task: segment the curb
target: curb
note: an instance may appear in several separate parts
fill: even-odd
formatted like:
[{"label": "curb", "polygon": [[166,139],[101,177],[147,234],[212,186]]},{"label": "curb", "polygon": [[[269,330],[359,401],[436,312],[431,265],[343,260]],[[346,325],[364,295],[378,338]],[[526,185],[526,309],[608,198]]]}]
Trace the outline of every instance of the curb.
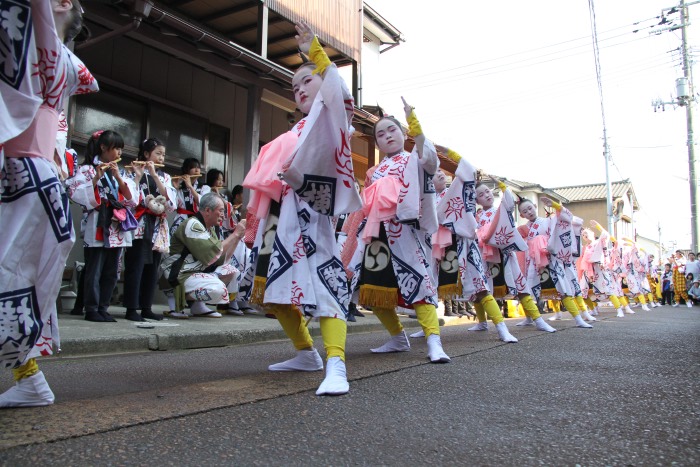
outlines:
[{"label": "curb", "polygon": [[[153,333],[138,335],[72,339],[62,340],[59,357],[69,357],[103,355],[137,352],[195,349],[241,345],[287,339],[283,329],[265,330],[258,330],[173,333]],[[386,331],[380,322],[370,324],[353,324],[348,327],[348,334]],[[406,330],[420,327],[418,320],[401,320]],[[321,335],[319,326],[308,328],[312,337],[317,337]],[[444,326],[445,322],[441,317],[439,321],[440,326]]]}]

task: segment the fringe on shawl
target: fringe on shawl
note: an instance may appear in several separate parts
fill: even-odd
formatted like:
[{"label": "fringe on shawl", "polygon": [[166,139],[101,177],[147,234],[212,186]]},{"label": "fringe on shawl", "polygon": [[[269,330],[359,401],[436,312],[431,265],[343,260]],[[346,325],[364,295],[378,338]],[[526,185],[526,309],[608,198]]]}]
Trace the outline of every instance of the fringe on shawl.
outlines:
[{"label": "fringe on shawl", "polygon": [[264,297],[266,288],[266,284],[267,278],[259,276],[254,276],[253,290],[249,302],[250,303],[262,306],[264,303]]},{"label": "fringe on shawl", "polygon": [[393,309],[398,306],[398,289],[391,287],[383,287],[374,285],[364,284],[360,286],[359,299],[359,304],[363,306],[387,308]]},{"label": "fringe on shawl", "polygon": [[462,284],[460,279],[454,284],[442,285],[438,287],[438,298],[442,300],[451,300],[457,297],[461,297],[462,293]]}]

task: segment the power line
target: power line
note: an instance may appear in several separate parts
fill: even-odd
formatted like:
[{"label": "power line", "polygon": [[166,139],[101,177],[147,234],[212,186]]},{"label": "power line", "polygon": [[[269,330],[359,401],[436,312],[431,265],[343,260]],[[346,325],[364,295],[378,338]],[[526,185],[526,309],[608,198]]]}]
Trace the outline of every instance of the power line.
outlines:
[{"label": "power line", "polygon": [[[390,83],[391,87],[382,87],[382,92],[391,92],[395,90],[400,90],[402,91],[420,89],[428,87],[462,80],[466,78],[477,78],[511,71],[530,67],[589,53],[588,49],[583,51],[563,56],[553,58],[532,63],[527,63],[530,59],[523,60],[516,62],[486,68],[442,78],[437,78],[431,81],[425,82],[418,82],[410,85],[398,86],[394,86],[394,82]],[[647,39],[652,36],[642,36],[632,40],[609,45],[602,48],[604,49],[624,45],[638,41]],[[523,65],[517,66],[512,66],[518,63],[524,63]],[[544,55],[536,58],[542,58],[547,55]],[[511,66],[510,68],[503,68],[507,66]]]},{"label": "power line", "polygon": [[[538,51],[559,46],[565,44],[590,38],[588,36],[584,36],[578,38],[572,39],[549,45],[528,50],[481,61],[443,70],[435,71],[418,76],[414,76],[402,79],[393,80],[393,84],[416,79],[422,79],[429,76],[438,75],[465,68],[473,67],[482,64],[503,60],[503,59],[527,54]],[[645,22],[660,18],[657,16],[632,23],[628,25],[622,26],[605,31],[603,34],[630,27]],[[613,39],[627,35],[636,33],[642,30],[652,28],[656,25],[650,25],[640,29],[604,39],[604,41]],[[588,47],[588,43],[583,45],[567,49],[563,49],[554,53],[565,52],[569,50],[574,50],[583,47]],[[551,55],[552,53],[543,55],[544,56]]]}]

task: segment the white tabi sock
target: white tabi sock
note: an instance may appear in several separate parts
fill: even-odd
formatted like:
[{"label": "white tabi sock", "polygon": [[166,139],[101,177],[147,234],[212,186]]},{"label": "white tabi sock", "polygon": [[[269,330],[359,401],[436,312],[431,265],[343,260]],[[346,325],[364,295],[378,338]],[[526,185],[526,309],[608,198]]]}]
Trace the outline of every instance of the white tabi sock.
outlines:
[{"label": "white tabi sock", "polygon": [[381,346],[377,348],[371,349],[371,353],[382,353],[401,352],[410,351],[410,344],[404,329],[400,333],[391,337],[391,339]]},{"label": "white tabi sock", "polygon": [[621,307],[617,309],[617,317],[624,317],[625,315],[622,307]]},{"label": "white tabi sock", "polygon": [[598,320],[594,317],[590,315],[588,311],[584,311],[579,314],[587,321],[596,321]]},{"label": "white tabi sock", "polygon": [[423,330],[419,330],[421,331],[418,331],[409,335],[410,338],[420,338],[425,337],[425,334]]},{"label": "white tabi sock", "polygon": [[498,332],[500,340],[507,343],[518,343],[518,339],[511,335],[506,326],[505,322],[501,322],[496,325],[496,328]]},{"label": "white tabi sock", "polygon": [[269,371],[277,372],[286,371],[318,371],[323,369],[323,361],[317,350],[314,348],[311,350],[299,350],[294,358],[275,364],[270,365],[268,368]]},{"label": "white tabi sock", "polygon": [[625,312],[627,312],[629,314],[635,314],[635,312],[631,309],[629,305],[625,305]]},{"label": "white tabi sock", "polygon": [[55,398],[42,372],[40,371],[31,376],[23,378],[16,382],[15,385],[0,395],[0,407],[33,407],[50,405],[54,403]]},{"label": "white tabi sock", "polygon": [[448,355],[444,351],[441,342],[440,336],[436,334],[432,334],[427,338],[428,354],[427,352],[428,357],[432,363],[447,363],[451,361]]},{"label": "white tabi sock", "polygon": [[530,326],[535,324],[535,321],[531,320],[533,319],[529,317],[526,317],[526,319],[516,324],[516,326]]},{"label": "white tabi sock", "polygon": [[586,323],[583,319],[580,314],[574,318],[576,323],[577,327],[584,328],[592,328],[594,327],[590,324]]},{"label": "white tabi sock", "polygon": [[488,325],[487,321],[483,321],[485,322],[480,322],[477,324],[469,328],[468,331],[488,331]]},{"label": "white tabi sock", "polygon": [[541,316],[534,320],[534,323],[539,331],[552,332],[556,332],[556,329],[551,326],[545,322],[543,318]]},{"label": "white tabi sock", "polygon": [[349,384],[347,380],[345,362],[339,357],[331,357],[326,363],[326,375],[323,381],[317,390],[315,395],[325,395],[334,396],[346,394],[349,392]]}]

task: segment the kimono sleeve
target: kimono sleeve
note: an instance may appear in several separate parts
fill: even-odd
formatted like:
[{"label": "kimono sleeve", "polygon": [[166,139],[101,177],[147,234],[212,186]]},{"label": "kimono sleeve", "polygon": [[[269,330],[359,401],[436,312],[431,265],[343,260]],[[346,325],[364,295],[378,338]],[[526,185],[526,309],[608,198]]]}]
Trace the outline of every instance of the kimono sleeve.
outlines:
[{"label": "kimono sleeve", "polygon": [[79,168],[74,176],[66,180],[66,190],[71,200],[89,210],[95,209],[101,204],[101,200],[97,188],[93,186],[92,181],[96,174],[92,166],[86,165]]},{"label": "kimono sleeve", "polygon": [[436,149],[434,145],[431,141],[426,138],[423,147],[423,151],[422,156],[419,160],[419,163],[425,172],[433,176],[437,170],[439,166],[439,162]]}]

